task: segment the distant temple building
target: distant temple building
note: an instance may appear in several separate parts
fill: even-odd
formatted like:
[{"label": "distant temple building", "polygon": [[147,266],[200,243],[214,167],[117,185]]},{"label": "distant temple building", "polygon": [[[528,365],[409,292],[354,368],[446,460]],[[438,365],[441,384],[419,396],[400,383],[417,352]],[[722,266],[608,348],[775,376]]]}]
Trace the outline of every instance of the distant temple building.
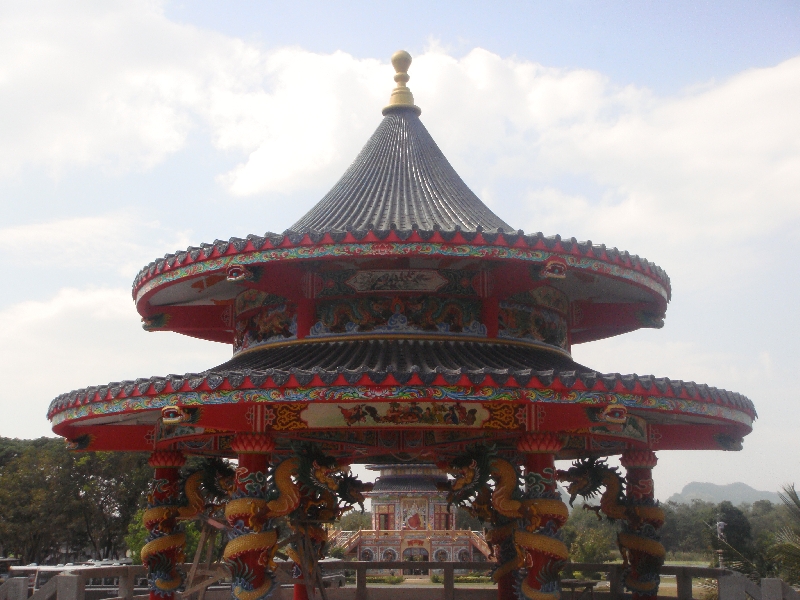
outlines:
[{"label": "distant temple building", "polygon": [[372,530],[363,530],[356,532],[343,532],[334,540],[334,544],[343,546],[349,555],[364,561],[458,561],[463,562],[487,560],[490,550],[481,532],[455,529],[455,508],[451,514],[447,506],[446,495],[437,488],[437,483],[446,481],[446,475],[433,464],[400,465],[399,464],[367,466],[369,470],[380,472],[372,491],[366,494],[372,500]]}]

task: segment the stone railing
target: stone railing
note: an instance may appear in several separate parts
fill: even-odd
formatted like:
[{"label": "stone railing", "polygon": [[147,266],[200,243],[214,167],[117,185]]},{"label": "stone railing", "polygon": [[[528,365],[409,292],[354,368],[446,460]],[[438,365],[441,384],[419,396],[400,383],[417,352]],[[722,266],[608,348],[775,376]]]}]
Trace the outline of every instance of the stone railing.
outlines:
[{"label": "stone railing", "polygon": [[[333,571],[356,571],[356,586],[326,590],[329,600],[395,600],[406,597],[418,600],[488,600],[497,598],[496,588],[468,589],[455,587],[455,570],[487,572],[495,563],[479,562],[327,561],[322,566],[329,574]],[[143,600],[149,597],[142,588],[136,589],[135,583],[146,573],[143,566],[114,566],[110,567],[65,567],[63,573],[52,578],[29,598],[29,579],[18,577],[9,579],[0,586],[0,600],[87,600],[101,597],[116,600]],[[720,600],[800,600],[800,594],[780,579],[763,579],[757,585],[739,573],[724,569],[683,566],[664,566],[661,571],[662,575],[675,576],[677,583],[677,600],[692,600],[692,583],[695,578],[716,580]],[[429,586],[404,590],[403,587],[379,588],[366,586],[368,571],[408,569],[412,564],[414,569],[442,571],[443,588]],[[622,592],[622,565],[618,563],[568,563],[564,569],[568,573],[572,571],[605,573],[609,586],[609,592],[595,592],[594,597],[598,600],[622,600],[631,596]],[[221,565],[213,565],[204,580],[177,596],[182,600],[187,600],[205,592],[206,588],[227,578],[227,569]],[[284,585],[303,582],[292,578],[288,573],[291,563],[280,563],[279,582]],[[100,597],[89,583],[98,581],[112,583],[103,587],[104,594]],[[229,598],[230,591],[225,589],[216,594],[221,598]],[[187,573],[192,565],[183,565]]]}]

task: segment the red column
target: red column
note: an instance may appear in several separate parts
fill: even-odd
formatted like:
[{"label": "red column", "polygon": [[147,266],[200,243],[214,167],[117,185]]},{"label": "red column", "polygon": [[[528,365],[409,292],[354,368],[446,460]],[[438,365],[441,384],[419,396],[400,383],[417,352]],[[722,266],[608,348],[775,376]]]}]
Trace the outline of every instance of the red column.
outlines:
[{"label": "red column", "polygon": [[556,471],[554,463],[556,454],[564,445],[556,434],[536,432],[527,434],[518,441],[518,450],[525,454],[525,487],[523,504],[526,521],[524,529],[515,532],[515,543],[526,551],[525,564],[527,571],[519,586],[519,600],[548,597],[556,598],[560,597],[559,577],[562,566],[568,557],[568,550],[556,534],[568,517],[568,509],[561,500],[557,488]]},{"label": "red column", "polygon": [[185,463],[185,458],[182,453],[175,451],[154,451],[149,460],[149,464],[156,469],[148,498],[147,509],[144,514],[143,521],[149,532],[146,543],[141,552],[142,563],[148,567],[148,580],[150,588],[150,600],[172,600],[183,583],[183,577],[176,566],[184,561],[185,534],[179,530],[177,521],[178,509],[181,503],[180,474],[179,470]]},{"label": "red column", "polygon": [[270,453],[274,450],[274,441],[266,434],[238,433],[231,446],[238,455],[239,465],[236,471],[234,489],[225,511],[226,520],[232,529],[231,537],[222,556],[232,573],[232,595],[234,599],[261,600],[274,591],[275,584],[272,572],[274,565],[272,561],[277,540],[277,530],[272,526],[266,499]]},{"label": "red column", "polygon": [[657,465],[657,458],[654,452],[647,450],[630,450],[623,454],[620,462],[626,470],[626,489],[627,503],[632,514],[619,538],[621,549],[628,565],[623,577],[625,585],[633,594],[634,600],[654,600],[657,596],[660,579],[659,572],[664,560],[664,549],[659,540],[657,532],[664,522],[664,512],[658,507],[654,497],[654,485],[652,477],[652,469]]}]

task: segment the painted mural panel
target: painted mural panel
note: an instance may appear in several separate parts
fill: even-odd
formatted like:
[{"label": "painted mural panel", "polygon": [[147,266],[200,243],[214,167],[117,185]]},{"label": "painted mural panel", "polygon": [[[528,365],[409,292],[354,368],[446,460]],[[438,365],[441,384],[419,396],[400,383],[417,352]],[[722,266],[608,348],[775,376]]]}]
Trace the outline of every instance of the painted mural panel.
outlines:
[{"label": "painted mural panel", "polygon": [[421,530],[428,529],[427,508],[428,503],[425,497],[417,498],[403,498],[400,503],[402,529]]},{"label": "painted mural panel", "polygon": [[567,324],[566,317],[553,310],[545,308],[508,302],[500,302],[498,336],[503,338],[528,339],[559,347],[564,349],[568,349]]},{"label": "painted mural panel", "polygon": [[385,297],[371,296],[362,298],[347,298],[335,300],[322,300],[317,303],[317,321],[311,329],[310,336],[368,333],[409,333],[420,332],[450,333],[484,337],[486,333],[486,326],[480,322],[481,304],[478,299],[456,298],[441,298],[433,296],[417,296]]},{"label": "painted mural panel", "polygon": [[350,296],[354,293],[360,294],[379,292],[433,292],[450,295],[476,295],[485,282],[485,277],[481,278],[481,271],[418,269],[396,269],[392,270],[350,270],[318,273],[314,275],[314,297]]},{"label": "painted mural panel", "polygon": [[342,405],[330,403],[303,404],[302,414],[295,412],[296,419],[302,420],[303,427],[322,428],[394,427],[406,425],[410,426],[422,424],[430,426],[468,428],[499,429],[516,429],[521,426],[515,416],[515,405],[508,403],[441,402],[407,402],[355,403]]},{"label": "painted mural panel", "polygon": [[297,335],[297,306],[289,302],[281,305],[263,308],[253,316],[241,320],[237,319],[235,332],[234,353],[274,342],[296,339]]}]

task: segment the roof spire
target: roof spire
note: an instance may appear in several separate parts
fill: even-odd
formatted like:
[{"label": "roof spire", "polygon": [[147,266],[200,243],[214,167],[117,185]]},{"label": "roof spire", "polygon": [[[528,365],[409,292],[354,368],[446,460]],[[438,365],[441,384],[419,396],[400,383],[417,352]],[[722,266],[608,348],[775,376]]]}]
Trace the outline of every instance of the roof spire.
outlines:
[{"label": "roof spire", "polygon": [[413,95],[406,84],[410,78],[407,72],[412,62],[412,58],[410,54],[402,49],[392,54],[391,61],[396,72],[394,79],[397,84],[396,88],[391,93],[389,105],[384,108],[382,112],[384,115],[396,108],[406,107],[411,108],[415,111],[417,115],[421,114],[421,109],[414,105],[414,100]]}]

